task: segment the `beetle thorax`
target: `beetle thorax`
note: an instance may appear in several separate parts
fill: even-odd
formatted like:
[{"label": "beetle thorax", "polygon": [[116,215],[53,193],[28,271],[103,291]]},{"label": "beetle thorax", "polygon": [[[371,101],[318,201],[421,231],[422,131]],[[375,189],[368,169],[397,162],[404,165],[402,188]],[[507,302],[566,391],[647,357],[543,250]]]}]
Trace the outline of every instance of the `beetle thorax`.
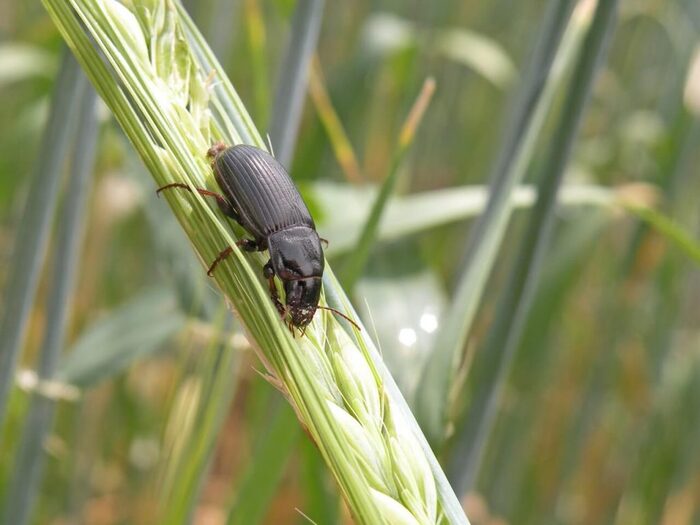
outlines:
[{"label": "beetle thorax", "polygon": [[313,277],[321,277],[323,273],[324,263],[323,253],[319,236],[315,230],[308,227],[301,226],[287,229],[274,233],[268,237],[268,247],[272,266],[277,276],[283,281],[302,279]]}]

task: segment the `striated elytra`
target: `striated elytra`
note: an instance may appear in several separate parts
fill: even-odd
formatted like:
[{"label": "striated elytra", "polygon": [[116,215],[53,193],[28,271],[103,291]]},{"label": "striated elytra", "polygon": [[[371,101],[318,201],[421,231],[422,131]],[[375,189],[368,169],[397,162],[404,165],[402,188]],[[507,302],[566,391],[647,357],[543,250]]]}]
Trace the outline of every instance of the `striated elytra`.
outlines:
[{"label": "striated elytra", "polygon": [[[269,251],[270,257],[262,272],[268,281],[271,298],[283,319],[289,314],[289,326],[303,329],[311,322],[318,307],[329,309],[347,319],[342,313],[330,308],[319,306],[324,262],[322,243],[307,207],[284,167],[267,151],[248,145],[237,145],[229,147],[222,143],[217,143],[209,149],[208,153],[221,194],[198,188],[194,189],[201,194],[215,198],[221,211],[238,222],[253,238],[238,241],[237,245],[247,251]],[[232,252],[232,247],[226,247],[209,267],[208,274],[212,274],[218,264]],[[275,275],[282,281],[285,292],[285,305],[280,301],[274,281]],[[174,187],[182,188],[192,191],[186,184],[174,183],[160,188],[158,192]]]}]

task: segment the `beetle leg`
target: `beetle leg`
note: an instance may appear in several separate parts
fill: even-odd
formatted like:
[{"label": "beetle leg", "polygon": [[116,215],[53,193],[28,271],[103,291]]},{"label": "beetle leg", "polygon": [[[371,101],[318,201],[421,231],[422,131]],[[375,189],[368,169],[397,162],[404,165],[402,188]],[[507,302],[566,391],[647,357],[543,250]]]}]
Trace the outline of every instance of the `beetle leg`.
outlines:
[{"label": "beetle leg", "polygon": [[[240,223],[240,216],[228,200],[221,194],[204,189],[198,188],[194,189],[201,195],[215,198],[218,206],[222,213],[227,216],[232,218]],[[156,191],[158,196],[163,190],[174,188],[181,188],[192,192],[192,188],[183,183],[172,183],[161,187]]]},{"label": "beetle leg", "polygon": [[242,239],[236,242],[236,246],[237,246],[248,252],[254,252],[259,250],[259,246],[255,240],[247,239]]},{"label": "beetle leg", "polygon": [[275,275],[274,269],[272,267],[271,261],[268,261],[265,265],[263,269],[263,274],[265,278],[269,279]]},{"label": "beetle leg", "polygon": [[274,277],[268,278],[268,282],[271,299],[278,312],[283,320],[286,316],[286,309],[283,303],[280,301],[278,292],[274,282]]},{"label": "beetle leg", "polygon": [[214,270],[220,262],[226,259],[232,252],[233,250],[230,246],[225,249],[219,253],[217,257],[210,266],[207,272],[207,276],[212,276]]},{"label": "beetle leg", "polygon": [[327,239],[323,238],[319,238],[322,244],[323,242],[324,246],[324,247],[328,247],[329,243],[329,241]]},{"label": "beetle leg", "polygon": [[282,302],[280,301],[278,292],[274,282],[274,276],[275,274],[270,261],[268,261],[265,265],[263,269],[263,273],[264,277],[268,279],[269,290],[271,299],[283,320],[286,316],[286,309]]},{"label": "beetle leg", "polygon": [[238,223],[241,224],[241,220],[240,216],[233,206],[223,196],[218,194],[213,194],[216,196],[217,204],[222,213],[227,216],[233,219]]}]

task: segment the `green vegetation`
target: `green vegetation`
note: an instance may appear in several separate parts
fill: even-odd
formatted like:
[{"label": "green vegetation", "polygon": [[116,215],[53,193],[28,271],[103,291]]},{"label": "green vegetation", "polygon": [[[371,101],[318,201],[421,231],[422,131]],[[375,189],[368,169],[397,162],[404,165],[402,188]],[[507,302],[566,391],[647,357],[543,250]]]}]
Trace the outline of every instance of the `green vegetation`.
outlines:
[{"label": "green vegetation", "polygon": [[[0,288],[0,523],[178,524],[297,523],[468,523],[566,523],[696,523],[700,518],[698,491],[700,464],[700,334],[698,327],[700,92],[700,11],[695,2],[548,0],[520,2],[329,3],[244,0],[46,0],[6,4],[0,48],[0,119]],[[360,333],[328,312],[318,312],[305,337],[293,337],[279,320],[260,272],[266,256],[236,251],[210,279],[207,264],[244,233],[197,193],[169,192],[158,200],[154,189],[175,180],[216,189],[205,154],[210,143],[219,140],[271,148],[289,167],[329,245],[323,302],[362,320]]]}]

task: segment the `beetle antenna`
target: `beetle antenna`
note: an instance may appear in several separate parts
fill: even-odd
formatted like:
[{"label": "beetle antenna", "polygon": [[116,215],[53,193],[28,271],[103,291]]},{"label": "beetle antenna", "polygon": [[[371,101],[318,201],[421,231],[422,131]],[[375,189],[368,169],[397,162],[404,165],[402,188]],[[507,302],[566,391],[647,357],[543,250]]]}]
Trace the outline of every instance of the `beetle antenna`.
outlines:
[{"label": "beetle antenna", "polygon": [[338,310],[331,307],[324,306],[318,305],[317,308],[327,310],[332,312],[341,317],[350,323],[359,331],[361,331],[361,330],[360,326],[349,317]]}]

